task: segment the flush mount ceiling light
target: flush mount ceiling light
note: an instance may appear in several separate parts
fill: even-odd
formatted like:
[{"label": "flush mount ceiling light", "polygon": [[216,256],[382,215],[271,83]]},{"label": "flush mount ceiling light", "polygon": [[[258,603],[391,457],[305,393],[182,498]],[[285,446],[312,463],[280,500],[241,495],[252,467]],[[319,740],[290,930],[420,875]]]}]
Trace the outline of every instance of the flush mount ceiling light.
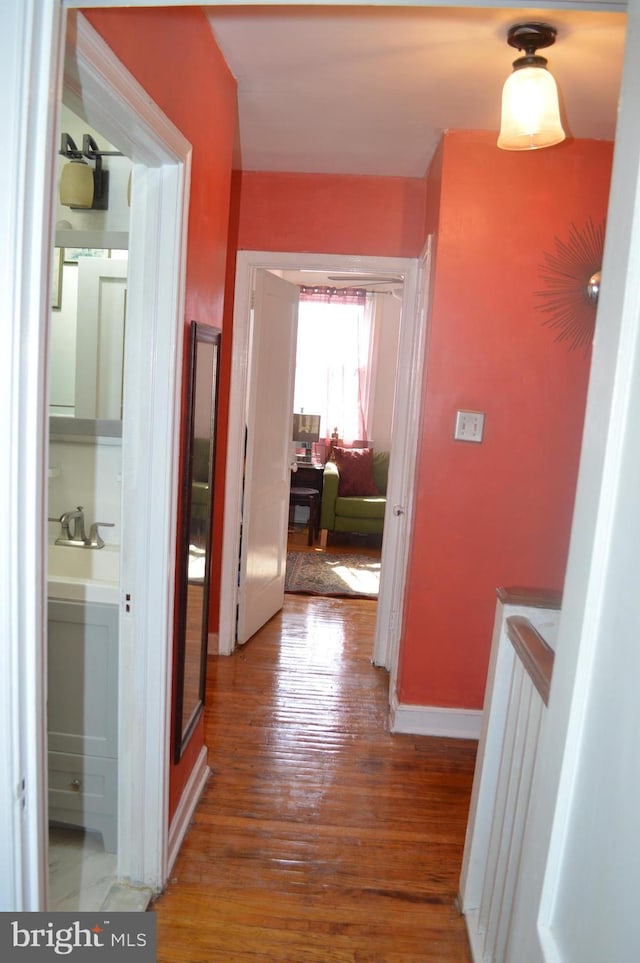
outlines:
[{"label": "flush mount ceiling light", "polygon": [[556,29],[548,24],[535,22],[514,25],[507,32],[507,41],[509,45],[526,53],[513,62],[513,72],[507,79],[503,88],[501,129],[497,144],[499,148],[507,150],[529,150],[552,146],[563,141],[565,136],[560,119],[557,88],[553,77],[547,69],[547,59],[536,55],[536,50],[550,46],[556,41]]},{"label": "flush mount ceiling light", "polygon": [[[83,135],[82,149],[78,148],[68,133],[62,133],[61,138],[60,154],[69,159],[69,163],[63,167],[60,180],[60,203],[73,209],[98,210],[104,211],[108,209],[109,172],[102,169],[102,156],[122,156],[120,151],[100,151],[92,136],[88,134]],[[90,168],[85,159],[95,161],[95,168]]]}]

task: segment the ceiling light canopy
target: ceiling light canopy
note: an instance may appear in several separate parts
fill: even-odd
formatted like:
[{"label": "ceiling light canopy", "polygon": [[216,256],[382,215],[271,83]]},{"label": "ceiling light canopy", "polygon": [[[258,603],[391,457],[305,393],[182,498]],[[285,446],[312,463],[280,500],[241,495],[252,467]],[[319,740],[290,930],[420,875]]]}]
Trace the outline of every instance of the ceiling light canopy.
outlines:
[{"label": "ceiling light canopy", "polygon": [[554,78],[547,69],[547,59],[536,55],[536,50],[550,46],[555,42],[556,30],[548,24],[538,22],[513,25],[508,31],[507,40],[509,45],[526,53],[513,62],[513,73],[506,79],[502,96],[502,122],[497,147],[507,150],[529,150],[552,146],[563,141],[565,137],[560,118],[557,87]]}]

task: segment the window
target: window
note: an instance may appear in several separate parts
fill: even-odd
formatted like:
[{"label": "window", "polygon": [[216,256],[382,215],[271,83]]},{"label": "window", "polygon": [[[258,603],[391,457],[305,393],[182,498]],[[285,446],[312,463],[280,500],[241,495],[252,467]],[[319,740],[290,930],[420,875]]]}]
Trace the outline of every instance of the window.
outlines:
[{"label": "window", "polygon": [[363,291],[354,289],[312,288],[302,287],[299,306],[297,350],[294,397],[294,410],[321,415],[320,437],[328,439],[336,427],[339,437],[346,443],[366,440],[373,324],[372,298]]}]

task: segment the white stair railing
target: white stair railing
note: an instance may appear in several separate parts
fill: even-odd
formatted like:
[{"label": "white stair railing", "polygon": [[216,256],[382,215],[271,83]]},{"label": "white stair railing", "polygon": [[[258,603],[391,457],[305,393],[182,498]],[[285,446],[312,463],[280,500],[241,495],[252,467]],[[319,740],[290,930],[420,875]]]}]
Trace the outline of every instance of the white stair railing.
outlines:
[{"label": "white stair railing", "polygon": [[481,731],[460,886],[460,907],[465,916],[474,963],[508,963],[506,956],[513,904],[538,745],[544,722],[553,662],[553,651],[548,643],[554,640],[558,618],[559,598],[557,594],[500,588]]}]

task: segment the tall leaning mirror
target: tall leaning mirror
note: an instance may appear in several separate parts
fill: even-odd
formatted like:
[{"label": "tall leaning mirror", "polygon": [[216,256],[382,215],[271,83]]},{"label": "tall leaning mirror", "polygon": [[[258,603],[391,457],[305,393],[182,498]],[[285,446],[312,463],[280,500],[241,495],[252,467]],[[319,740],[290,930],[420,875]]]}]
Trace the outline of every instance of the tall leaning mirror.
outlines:
[{"label": "tall leaning mirror", "polygon": [[182,522],[178,568],[176,698],[174,721],[174,761],[179,760],[203,709],[205,696],[211,554],[211,530],[213,503],[220,339],[220,331],[192,321],[189,340],[187,383],[187,436],[182,493]]}]

